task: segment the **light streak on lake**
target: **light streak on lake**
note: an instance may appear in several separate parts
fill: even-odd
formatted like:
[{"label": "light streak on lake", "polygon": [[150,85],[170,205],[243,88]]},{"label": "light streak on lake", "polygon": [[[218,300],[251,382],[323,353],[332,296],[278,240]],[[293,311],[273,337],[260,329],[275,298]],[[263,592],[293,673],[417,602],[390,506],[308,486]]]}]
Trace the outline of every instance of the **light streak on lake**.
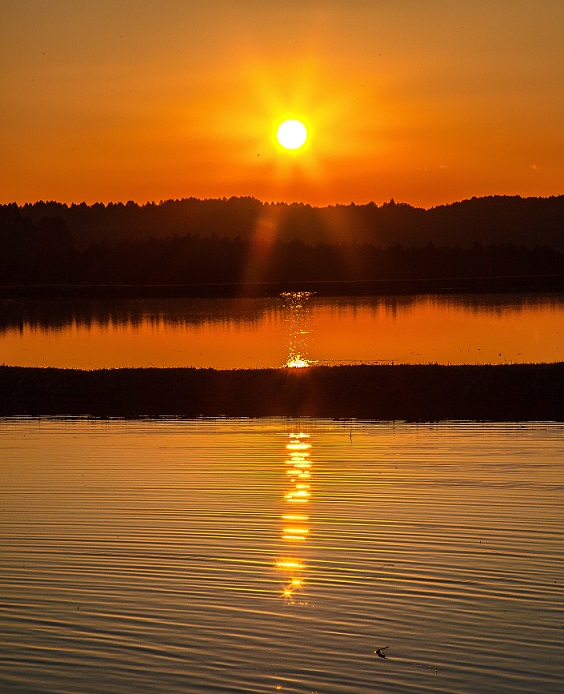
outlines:
[{"label": "light streak on lake", "polygon": [[7,419],[0,421],[0,692],[266,692],[323,693],[488,692],[556,693],[564,691],[564,514],[564,426],[557,424],[457,424],[423,425],[305,420],[181,420],[112,421]]},{"label": "light streak on lake", "polygon": [[377,364],[401,363],[480,364],[564,362],[564,295],[434,295],[383,297],[320,297],[303,291],[272,298],[250,299],[186,299],[87,301],[0,301],[0,363],[12,366],[34,366],[87,369],[133,367],[191,367],[225,369],[368,363]]}]

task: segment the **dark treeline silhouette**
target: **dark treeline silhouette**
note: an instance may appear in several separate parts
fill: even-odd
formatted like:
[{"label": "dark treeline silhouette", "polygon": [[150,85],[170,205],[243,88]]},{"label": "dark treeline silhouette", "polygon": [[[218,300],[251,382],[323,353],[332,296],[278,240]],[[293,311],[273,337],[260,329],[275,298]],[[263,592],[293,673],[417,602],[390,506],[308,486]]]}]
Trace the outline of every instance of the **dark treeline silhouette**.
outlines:
[{"label": "dark treeline silhouette", "polygon": [[128,285],[316,281],[399,280],[453,277],[478,277],[564,275],[564,196],[549,198],[498,197],[474,199],[428,210],[390,202],[379,207],[373,204],[316,208],[305,205],[264,204],[252,198],[232,198],[228,200],[179,200],[155,204],[65,205],[53,202],[19,206],[13,204],[0,206],[0,284],[119,284]]},{"label": "dark treeline silhouette", "polygon": [[539,244],[564,251],[564,196],[544,198],[522,198],[518,196],[493,196],[467,200],[426,210],[391,201],[380,206],[373,203],[362,205],[338,205],[319,208],[304,204],[264,203],[250,197],[201,200],[192,198],[139,205],[133,202],[112,204],[70,205],[54,202],[39,202],[19,207],[13,204],[0,206],[0,225],[4,234],[10,219],[19,214],[36,224],[43,219],[61,218],[71,230],[76,246],[82,248],[94,241],[114,241],[122,239],[164,238],[176,235],[211,236],[245,239],[259,237],[270,239],[265,229],[275,229],[276,239],[287,242],[296,238],[308,243],[347,241],[385,247],[390,245],[421,246],[431,242],[439,246],[457,246],[466,248],[477,242],[484,244],[512,244],[530,247]]}]

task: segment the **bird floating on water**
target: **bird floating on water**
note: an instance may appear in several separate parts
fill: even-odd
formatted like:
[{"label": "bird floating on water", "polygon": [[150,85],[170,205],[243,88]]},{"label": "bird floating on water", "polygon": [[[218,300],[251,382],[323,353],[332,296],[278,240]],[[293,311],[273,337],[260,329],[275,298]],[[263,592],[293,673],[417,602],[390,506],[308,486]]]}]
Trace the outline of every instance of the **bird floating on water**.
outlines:
[{"label": "bird floating on water", "polygon": [[386,650],[390,647],[388,646],[384,647],[380,647],[378,648],[373,652],[375,653],[379,656],[378,657],[386,659],[388,657],[382,652]]}]

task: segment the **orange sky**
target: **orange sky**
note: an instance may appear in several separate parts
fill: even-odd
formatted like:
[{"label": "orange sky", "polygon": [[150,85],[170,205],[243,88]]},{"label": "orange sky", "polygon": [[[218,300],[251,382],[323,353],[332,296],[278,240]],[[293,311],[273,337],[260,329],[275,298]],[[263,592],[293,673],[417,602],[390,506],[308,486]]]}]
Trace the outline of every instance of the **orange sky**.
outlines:
[{"label": "orange sky", "polygon": [[[478,195],[498,194],[549,195],[564,194],[564,2],[560,0],[475,0],[465,3],[440,0],[374,0],[270,3],[263,0],[154,1],[1,0],[0,9],[0,203],[55,199],[63,202],[156,201],[169,198],[250,195],[265,201],[295,201],[322,204],[396,200],[426,207]],[[284,116],[302,117],[311,131],[306,148],[296,153],[283,152],[274,142],[275,128]]]}]

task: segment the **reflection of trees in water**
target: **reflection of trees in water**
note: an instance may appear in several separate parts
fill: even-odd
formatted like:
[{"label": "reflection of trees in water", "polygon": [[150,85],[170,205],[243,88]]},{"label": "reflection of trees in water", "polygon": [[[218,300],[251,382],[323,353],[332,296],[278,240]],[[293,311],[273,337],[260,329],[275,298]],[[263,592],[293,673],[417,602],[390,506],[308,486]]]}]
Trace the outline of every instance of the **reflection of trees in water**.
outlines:
[{"label": "reflection of trees in water", "polygon": [[286,296],[302,297],[298,299],[272,298],[191,299],[186,298],[147,299],[0,300],[0,330],[34,328],[50,330],[61,330],[73,325],[80,327],[139,326],[146,323],[156,326],[201,326],[207,324],[235,325],[243,323],[257,326],[267,316],[282,312],[289,317],[290,352],[305,355],[308,324],[315,310],[328,309],[335,317],[359,310],[370,310],[376,314],[382,310],[393,316],[408,312],[422,303],[429,303],[437,308],[452,307],[476,314],[485,313],[499,315],[520,312],[535,308],[562,308],[564,301],[563,294],[486,294],[382,296],[378,297],[351,296],[331,297],[316,296],[315,305],[309,304],[306,297],[311,296],[311,292],[290,292]]},{"label": "reflection of trees in water", "polygon": [[169,299],[80,300],[46,300],[34,301],[28,300],[0,301],[0,331],[12,328],[22,329],[26,327],[61,330],[73,325],[88,328],[94,326],[105,327],[114,326],[125,327],[130,326],[135,327],[147,323],[154,326],[166,325],[173,326],[201,326],[205,324],[214,324],[231,325],[240,323],[257,324],[269,313],[277,310],[276,302],[270,299]]},{"label": "reflection of trees in water", "polygon": [[486,313],[500,316],[511,313],[520,313],[529,309],[542,308],[562,308],[564,301],[563,293],[545,294],[493,294],[423,294],[356,297],[358,296],[328,298],[318,297],[315,302],[319,307],[326,303],[336,315],[344,315],[350,311],[354,314],[357,310],[368,310],[376,314],[382,310],[393,317],[412,311],[415,307],[426,304],[439,309],[444,307],[457,309],[474,314]]}]

